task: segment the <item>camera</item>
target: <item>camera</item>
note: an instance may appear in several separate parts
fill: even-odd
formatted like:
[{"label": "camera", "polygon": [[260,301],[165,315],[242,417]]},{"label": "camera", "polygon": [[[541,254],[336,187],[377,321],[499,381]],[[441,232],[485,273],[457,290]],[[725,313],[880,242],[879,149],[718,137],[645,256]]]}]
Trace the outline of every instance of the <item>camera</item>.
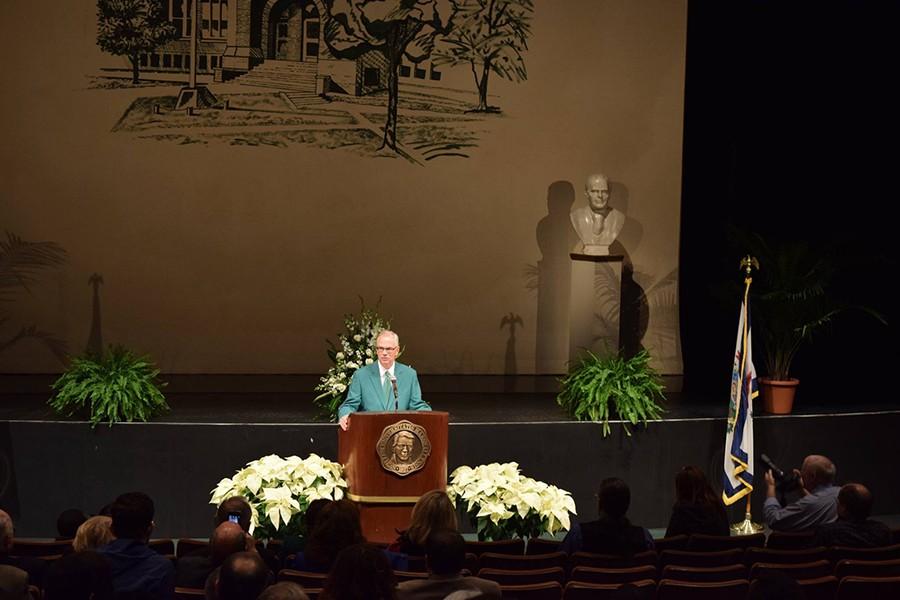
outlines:
[{"label": "camera", "polygon": [[804,494],[799,476],[793,471],[787,473],[777,466],[767,455],[763,453],[759,457],[769,471],[771,469],[776,485],[776,496],[780,504],[785,506],[800,499]]},{"label": "camera", "polygon": [[228,515],[228,521],[230,522],[239,524],[240,520],[240,513],[238,512],[229,512]]}]

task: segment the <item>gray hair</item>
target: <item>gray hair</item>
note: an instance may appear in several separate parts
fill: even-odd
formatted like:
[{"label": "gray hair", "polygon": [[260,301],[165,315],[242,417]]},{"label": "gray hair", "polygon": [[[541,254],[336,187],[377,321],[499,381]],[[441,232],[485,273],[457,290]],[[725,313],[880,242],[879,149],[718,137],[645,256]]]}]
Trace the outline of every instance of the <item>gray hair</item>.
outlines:
[{"label": "gray hair", "polygon": [[395,342],[396,347],[399,347],[399,336],[393,331],[388,329],[384,329],[376,336],[376,341],[386,335],[393,337]]}]

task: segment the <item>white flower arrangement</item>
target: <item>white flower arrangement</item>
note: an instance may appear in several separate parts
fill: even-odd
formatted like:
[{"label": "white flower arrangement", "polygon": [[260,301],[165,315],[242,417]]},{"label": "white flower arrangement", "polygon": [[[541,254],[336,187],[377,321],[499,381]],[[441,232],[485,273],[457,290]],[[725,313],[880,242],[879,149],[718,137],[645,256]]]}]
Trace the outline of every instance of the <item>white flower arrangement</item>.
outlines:
[{"label": "white flower arrangement", "polygon": [[328,356],[334,363],[313,390],[321,393],[313,400],[322,410],[323,416],[335,421],[338,408],[343,401],[352,376],[357,369],[374,362],[374,348],[377,337],[382,330],[390,329],[390,322],[378,315],[377,310],[380,300],[375,309],[367,309],[361,299],[361,312],[357,315],[347,314],[344,319],[345,333],[339,335],[337,345],[328,340],[329,347]]},{"label": "white flower arrangement", "polygon": [[321,498],[338,500],[344,497],[347,487],[340,464],[311,453],[305,460],[293,455],[285,458],[272,454],[253,461],[229,478],[223,478],[212,492],[210,504],[219,505],[223,500],[235,496],[242,496],[249,502],[252,511],[250,533],[259,539],[274,539],[303,534],[302,517],[311,501]]},{"label": "white flower arrangement", "polygon": [[466,502],[465,511],[476,528],[479,540],[493,540],[538,537],[543,534],[551,535],[570,528],[570,514],[576,514],[576,506],[569,492],[552,485],[523,476],[516,462],[502,464],[494,463],[475,467],[461,466],[452,472],[447,490],[448,497],[457,505],[459,500]]}]

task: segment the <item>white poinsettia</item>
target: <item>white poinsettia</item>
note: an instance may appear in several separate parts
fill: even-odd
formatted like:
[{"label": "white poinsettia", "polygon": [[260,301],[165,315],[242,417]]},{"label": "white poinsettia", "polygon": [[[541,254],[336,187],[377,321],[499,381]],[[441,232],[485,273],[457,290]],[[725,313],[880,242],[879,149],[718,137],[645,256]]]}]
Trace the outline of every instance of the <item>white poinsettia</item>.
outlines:
[{"label": "white poinsettia", "polygon": [[305,459],[295,456],[285,458],[272,454],[250,462],[230,478],[223,478],[212,491],[210,503],[217,505],[229,497],[243,496],[251,506],[251,518],[250,533],[261,539],[299,534],[301,525],[300,518],[311,501],[322,498],[338,500],[344,497],[347,484],[340,464],[313,454]]},{"label": "white poinsettia", "polygon": [[577,514],[575,504],[570,493],[557,487],[522,475],[516,462],[502,463],[493,463],[476,467],[462,466],[452,472],[447,492],[453,502],[464,501],[466,511],[476,524],[480,539],[497,539],[513,537],[537,537],[543,534],[552,534],[570,528],[570,514]]}]

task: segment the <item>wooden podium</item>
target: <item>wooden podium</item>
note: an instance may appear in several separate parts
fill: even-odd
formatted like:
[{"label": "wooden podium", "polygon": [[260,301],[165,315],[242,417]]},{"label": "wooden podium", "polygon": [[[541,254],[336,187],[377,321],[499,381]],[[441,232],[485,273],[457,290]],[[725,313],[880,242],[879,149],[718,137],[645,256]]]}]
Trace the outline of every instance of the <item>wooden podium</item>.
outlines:
[{"label": "wooden podium", "polygon": [[[412,507],[421,495],[431,490],[447,488],[448,413],[433,411],[400,411],[396,412],[356,412],[351,415],[349,431],[338,430],[338,460],[344,467],[344,475],[349,487],[348,498],[356,502],[360,510],[363,533],[370,542],[390,542],[397,538],[397,530],[405,529],[409,523]],[[400,431],[408,432],[412,450],[407,463],[385,461],[383,457],[391,457],[393,437]]]}]

